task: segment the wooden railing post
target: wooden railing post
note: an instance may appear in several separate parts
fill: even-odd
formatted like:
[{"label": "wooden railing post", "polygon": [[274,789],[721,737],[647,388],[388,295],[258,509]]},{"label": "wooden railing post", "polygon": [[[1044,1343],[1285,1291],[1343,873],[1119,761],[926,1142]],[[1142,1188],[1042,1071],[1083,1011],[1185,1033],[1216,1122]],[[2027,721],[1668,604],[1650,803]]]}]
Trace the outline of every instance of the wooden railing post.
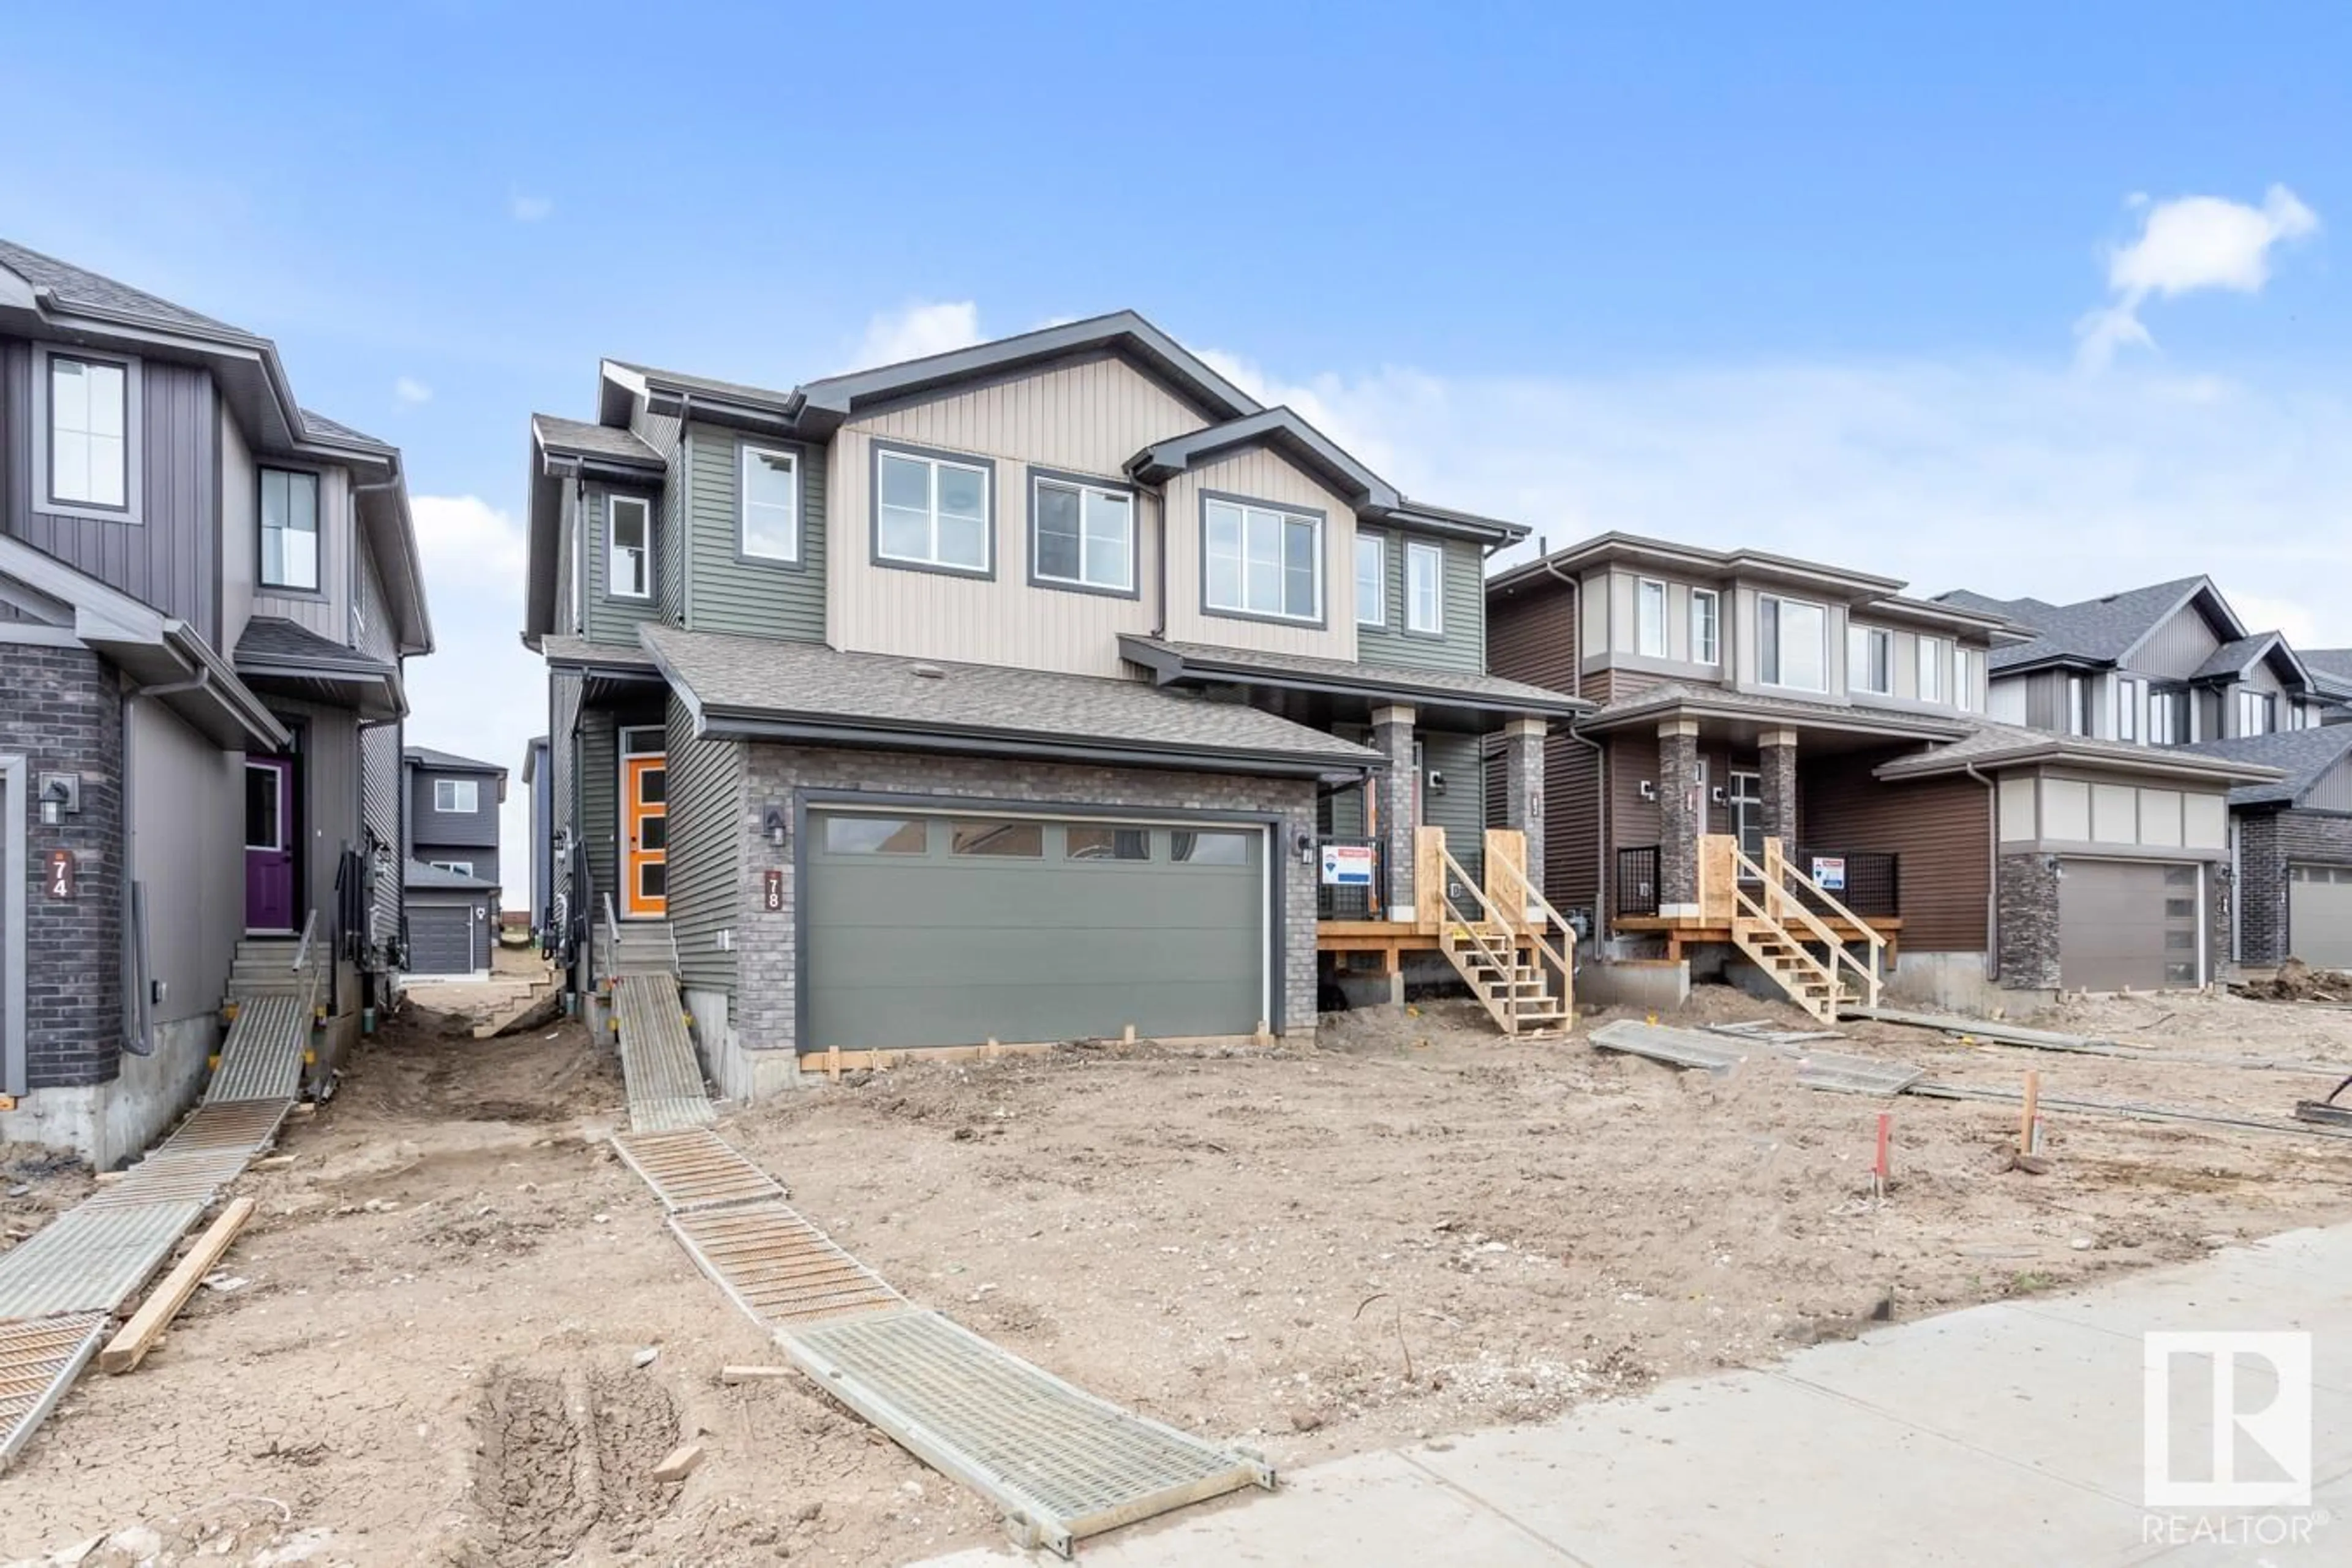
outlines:
[{"label": "wooden railing post", "polygon": [[1416,829],[1414,837],[1415,862],[1413,867],[1416,922],[1420,931],[1434,932],[1448,917],[1445,892],[1445,835],[1443,827],[1423,826]]}]

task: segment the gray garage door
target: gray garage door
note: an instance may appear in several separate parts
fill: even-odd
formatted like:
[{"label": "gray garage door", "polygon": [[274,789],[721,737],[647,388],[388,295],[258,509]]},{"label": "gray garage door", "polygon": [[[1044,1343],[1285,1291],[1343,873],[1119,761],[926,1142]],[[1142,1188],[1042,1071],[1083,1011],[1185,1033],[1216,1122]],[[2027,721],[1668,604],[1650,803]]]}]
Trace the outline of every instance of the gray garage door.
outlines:
[{"label": "gray garage door", "polygon": [[411,973],[421,974],[455,974],[470,973],[477,968],[475,922],[471,906],[411,905],[408,910]]},{"label": "gray garage door", "polygon": [[2352,971],[2352,866],[2294,865],[2289,868],[2289,952],[2316,967]]},{"label": "gray garage door", "polygon": [[808,837],[804,978],[808,997],[803,1049],[1042,1042],[1116,1036],[1130,1022],[1146,1037],[1247,1034],[1266,1016],[1265,836],[1263,828],[1074,822],[1016,817],[889,816],[830,811],[812,814]]},{"label": "gray garage door", "polygon": [[2196,986],[2199,983],[2199,867],[2069,859],[2062,862],[2061,898],[2062,981],[2066,987],[2099,991]]}]

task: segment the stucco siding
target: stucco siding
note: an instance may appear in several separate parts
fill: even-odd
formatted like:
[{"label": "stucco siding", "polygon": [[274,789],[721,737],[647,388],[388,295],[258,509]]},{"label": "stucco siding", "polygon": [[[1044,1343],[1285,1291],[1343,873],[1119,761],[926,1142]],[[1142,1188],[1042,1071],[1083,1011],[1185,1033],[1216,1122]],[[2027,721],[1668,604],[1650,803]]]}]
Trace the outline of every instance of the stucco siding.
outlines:
[{"label": "stucco siding", "polygon": [[[688,426],[683,444],[687,491],[685,625],[698,630],[770,636],[813,642],[826,640],[827,564],[833,542],[828,531],[829,479],[824,451],[801,444],[754,440],[715,426]],[[741,448],[746,444],[792,452],[799,458],[801,561],[785,563],[744,558],[740,551],[741,528],[739,509]]]}]

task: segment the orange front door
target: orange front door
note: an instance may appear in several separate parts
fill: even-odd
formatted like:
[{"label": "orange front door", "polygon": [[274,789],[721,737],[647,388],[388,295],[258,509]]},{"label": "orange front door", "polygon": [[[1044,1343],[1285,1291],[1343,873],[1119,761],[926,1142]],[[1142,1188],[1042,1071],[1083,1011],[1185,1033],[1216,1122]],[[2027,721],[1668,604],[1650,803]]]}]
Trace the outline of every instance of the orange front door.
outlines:
[{"label": "orange front door", "polygon": [[666,757],[658,755],[627,757],[624,762],[622,781],[624,842],[621,912],[627,918],[666,918],[667,910],[667,816]]}]

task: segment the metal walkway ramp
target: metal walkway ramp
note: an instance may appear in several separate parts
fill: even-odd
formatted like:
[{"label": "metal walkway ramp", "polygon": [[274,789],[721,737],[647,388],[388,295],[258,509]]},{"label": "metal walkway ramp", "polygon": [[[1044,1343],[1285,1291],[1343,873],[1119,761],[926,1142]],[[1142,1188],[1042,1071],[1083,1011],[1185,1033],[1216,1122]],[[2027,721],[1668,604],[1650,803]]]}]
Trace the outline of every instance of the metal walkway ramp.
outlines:
[{"label": "metal walkway ramp", "polygon": [[1070,1555],[1075,1540],[1253,1485],[1272,1487],[1274,1472],[1261,1461],[1217,1447],[1091,1395],[1006,1352],[934,1311],[905,1307],[782,1329],[776,1341],[824,1389],[920,1458],[999,1505],[1021,1543]]},{"label": "metal walkway ramp", "polygon": [[237,1010],[219,1053],[218,1065],[202,1098],[206,1104],[252,1100],[290,1100],[299,1096],[316,1005],[320,956],[313,948],[316,917],[314,911],[299,940],[247,939],[239,943],[229,984],[229,999]]},{"label": "metal walkway ramp", "polygon": [[716,1121],[688,1031],[675,976],[657,969],[617,976],[612,993],[633,1131],[640,1133],[676,1130],[708,1124]]}]

